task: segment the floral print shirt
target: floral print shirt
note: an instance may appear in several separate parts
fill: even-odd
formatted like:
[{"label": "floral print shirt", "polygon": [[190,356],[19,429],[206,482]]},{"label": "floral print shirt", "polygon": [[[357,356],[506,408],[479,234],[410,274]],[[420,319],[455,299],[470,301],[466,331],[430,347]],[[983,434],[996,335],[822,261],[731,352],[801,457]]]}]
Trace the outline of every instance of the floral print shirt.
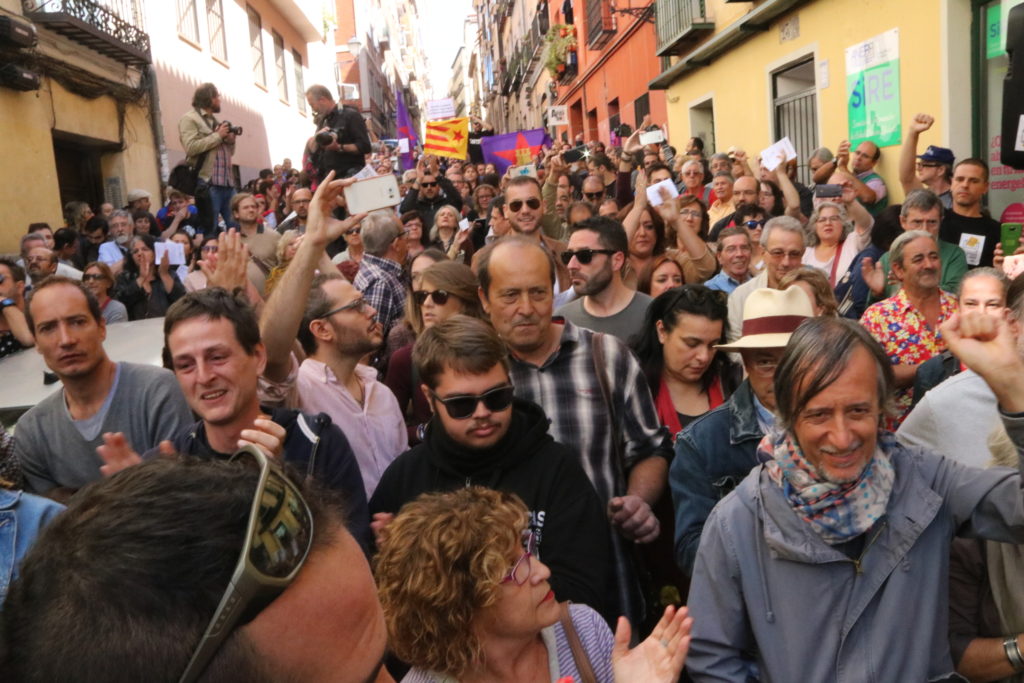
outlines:
[{"label": "floral print shirt", "polygon": [[[939,330],[929,326],[924,316],[908,299],[902,288],[896,294],[869,307],[859,321],[880,344],[893,365],[914,365],[919,364],[946,350],[947,345]],[[911,408],[912,400],[912,387],[897,390],[895,397],[896,415],[886,421],[887,428],[895,428],[901,423]],[[952,295],[940,290],[940,324],[958,311],[958,299]]]}]

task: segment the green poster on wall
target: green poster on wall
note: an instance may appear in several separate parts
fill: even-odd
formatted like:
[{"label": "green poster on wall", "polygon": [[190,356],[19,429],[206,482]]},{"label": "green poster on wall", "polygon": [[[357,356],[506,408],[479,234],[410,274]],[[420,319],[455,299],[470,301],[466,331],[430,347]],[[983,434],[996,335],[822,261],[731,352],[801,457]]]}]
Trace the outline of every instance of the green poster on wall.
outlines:
[{"label": "green poster on wall", "polygon": [[1002,20],[1000,4],[996,3],[986,8],[985,17],[986,57],[988,59],[996,58],[1004,54],[1002,35]]},{"label": "green poster on wall", "polygon": [[853,147],[865,140],[870,140],[880,147],[901,144],[900,89],[900,70],[898,28],[892,30],[846,49],[846,75],[848,110],[848,138]]}]

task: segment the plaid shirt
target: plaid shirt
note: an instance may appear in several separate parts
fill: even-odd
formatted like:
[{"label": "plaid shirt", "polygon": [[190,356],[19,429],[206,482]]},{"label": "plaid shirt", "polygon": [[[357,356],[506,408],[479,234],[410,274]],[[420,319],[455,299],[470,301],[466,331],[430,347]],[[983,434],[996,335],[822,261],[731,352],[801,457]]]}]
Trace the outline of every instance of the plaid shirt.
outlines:
[{"label": "plaid shirt", "polygon": [[404,313],[405,299],[404,271],[400,265],[390,260],[364,253],[359,270],[353,284],[363,295],[366,300],[377,312],[377,319],[382,325],[385,338],[393,325],[402,318]]},{"label": "plaid shirt", "polygon": [[[512,355],[510,374],[518,397],[539,403],[551,420],[550,433],[555,440],[568,446],[580,456],[580,462],[605,505],[613,497],[625,494],[629,470],[641,460],[656,456],[671,458],[671,440],[666,428],[660,424],[649,388],[638,362],[625,344],[611,335],[604,335],[602,340],[611,397],[619,433],[623,439],[623,461],[618,463],[613,441],[612,420],[602,394],[593,356],[594,332],[574,325],[565,320],[559,348],[539,368]],[[615,553],[615,574],[618,584],[619,608],[636,623],[639,613],[636,574],[632,566],[630,544],[613,531],[612,536]]]},{"label": "plaid shirt", "polygon": [[211,151],[214,157],[214,161],[210,179],[210,185],[221,186],[233,186],[231,175],[231,153],[228,145],[222,144]]}]

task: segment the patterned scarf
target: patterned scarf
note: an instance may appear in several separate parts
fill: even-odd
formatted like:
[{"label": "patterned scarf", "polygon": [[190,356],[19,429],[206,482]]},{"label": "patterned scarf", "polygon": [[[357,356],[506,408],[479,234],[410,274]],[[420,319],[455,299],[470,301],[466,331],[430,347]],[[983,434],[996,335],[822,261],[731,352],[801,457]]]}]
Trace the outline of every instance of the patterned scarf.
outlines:
[{"label": "patterned scarf", "polygon": [[779,486],[794,511],[804,520],[830,545],[840,544],[853,539],[867,531],[884,515],[895,479],[894,468],[887,454],[897,441],[891,432],[879,431],[875,454],[855,481],[840,484],[827,481],[805,457],[800,448],[787,432],[774,429],[763,438],[758,447],[759,459],[765,463],[770,479]]}]

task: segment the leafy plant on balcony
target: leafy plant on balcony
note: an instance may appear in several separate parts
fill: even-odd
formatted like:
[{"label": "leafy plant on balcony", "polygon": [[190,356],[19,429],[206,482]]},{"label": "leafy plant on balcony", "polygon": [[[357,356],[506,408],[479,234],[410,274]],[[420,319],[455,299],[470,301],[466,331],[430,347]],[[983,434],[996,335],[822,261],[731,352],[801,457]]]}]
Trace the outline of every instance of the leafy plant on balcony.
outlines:
[{"label": "leafy plant on balcony", "polygon": [[565,71],[570,60],[575,61],[575,54],[577,47],[575,29],[574,25],[556,24],[551,26],[545,37],[546,48],[545,65],[552,79],[559,79]]}]

